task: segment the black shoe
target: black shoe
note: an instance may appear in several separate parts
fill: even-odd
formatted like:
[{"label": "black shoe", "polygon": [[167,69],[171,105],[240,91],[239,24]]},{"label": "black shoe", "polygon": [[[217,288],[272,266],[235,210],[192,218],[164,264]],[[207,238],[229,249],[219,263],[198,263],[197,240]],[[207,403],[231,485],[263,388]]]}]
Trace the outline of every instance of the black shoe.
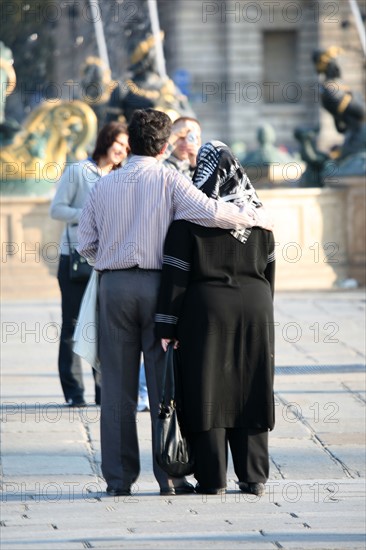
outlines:
[{"label": "black shoe", "polygon": [[106,493],[107,495],[112,497],[125,496],[130,496],[131,494],[131,489],[115,489],[107,488]]},{"label": "black shoe", "polygon": [[73,399],[69,399],[67,402],[67,406],[72,407],[76,407],[74,408],[81,407],[86,407],[87,405],[87,403],[83,400]]},{"label": "black shoe", "polygon": [[170,496],[186,494],[192,494],[194,491],[194,486],[188,482],[186,480],[181,486],[175,487],[171,487],[161,488],[160,491],[160,495],[163,496]]},{"label": "black shoe", "polygon": [[226,492],[226,488],[204,488],[198,484],[195,487],[195,492],[199,494],[205,494],[216,495],[225,494]]},{"label": "black shoe", "polygon": [[265,491],[265,486],[263,483],[247,482],[239,482],[238,484],[240,489],[243,493],[255,495],[257,496],[261,496],[265,494],[266,490]]}]

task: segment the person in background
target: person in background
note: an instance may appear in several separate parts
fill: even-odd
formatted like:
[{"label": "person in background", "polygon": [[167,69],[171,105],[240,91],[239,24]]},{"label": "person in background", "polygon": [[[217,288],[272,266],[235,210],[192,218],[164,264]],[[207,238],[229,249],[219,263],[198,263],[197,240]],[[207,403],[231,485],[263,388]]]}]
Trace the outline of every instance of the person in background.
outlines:
[{"label": "person in background", "polygon": [[[275,257],[273,232],[257,227],[231,231],[217,228],[203,227],[183,220],[173,222],[168,231],[165,243],[162,275],[156,315],[156,335],[162,339],[162,345],[165,352],[169,342],[174,341],[179,356],[177,385],[182,426],[192,447],[195,458],[194,474],[197,481],[195,492],[209,494],[219,494],[226,491],[226,480],[228,444],[231,450],[234,468],[242,492],[261,496],[264,492],[269,473],[268,432],[274,425],[274,400],[273,387],[274,365],[274,334],[273,305]],[[199,150],[197,167],[193,179],[194,185],[206,195],[221,202],[260,207],[260,202],[243,168],[227,146],[213,140]]]},{"label": "person in background", "polygon": [[[69,258],[70,252],[68,237],[73,248],[77,247],[77,230],[82,209],[91,190],[97,181],[102,177],[119,168],[127,157],[129,151],[127,129],[126,125],[118,122],[111,122],[104,126],[98,134],[94,151],[90,158],[69,165],[62,175],[50,209],[51,218],[65,222],[65,228],[61,237],[61,252],[57,276],[61,293],[62,323],[58,359],[58,367],[60,380],[64,396],[67,404],[72,407],[79,407],[87,405],[84,398],[84,387],[80,357],[72,352],[73,343],[72,338],[83,295],[88,282],[76,282],[69,279]],[[95,404],[101,404],[101,393],[99,376],[93,368],[95,384]]]},{"label": "person in background", "polygon": [[163,259],[163,245],[167,230],[173,219],[189,219],[203,225],[237,229],[257,225],[273,227],[262,208],[257,209],[247,204],[243,208],[210,199],[196,189],[183,175],[164,166],[160,160],[167,148],[172,124],[167,114],[151,109],[135,111],[128,127],[131,155],[122,169],[97,184],[92,190],[82,213],[78,230],[79,242],[78,251],[101,273],[99,289],[99,352],[103,375],[101,413],[101,440],[102,472],[107,484],[107,495],[114,496],[130,495],[140,472],[140,459],[136,415],[141,350],[144,357],[151,412],[153,464],[154,475],[159,484],[161,495],[174,495],[191,493],[195,489],[183,478],[171,478],[158,466],[155,456],[155,430],[164,364],[164,353],[154,334],[154,319]]},{"label": "person in background", "polygon": [[197,154],[201,144],[201,126],[197,119],[189,117],[180,117],[173,123],[171,136],[169,142],[169,146],[166,154],[169,155],[165,160],[165,164],[168,168],[172,168],[177,170],[191,180],[196,167]]}]

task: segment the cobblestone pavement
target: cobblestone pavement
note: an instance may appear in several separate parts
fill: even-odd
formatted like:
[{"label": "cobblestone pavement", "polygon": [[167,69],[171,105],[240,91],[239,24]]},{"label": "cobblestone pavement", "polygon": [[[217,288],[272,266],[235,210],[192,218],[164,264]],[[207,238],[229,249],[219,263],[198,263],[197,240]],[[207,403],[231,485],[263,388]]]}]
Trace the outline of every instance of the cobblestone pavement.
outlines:
[{"label": "cobblestone pavement", "polygon": [[261,498],[245,495],[237,491],[231,463],[228,472],[228,492],[222,496],[200,496],[160,497],[151,469],[151,440],[149,414],[145,412],[137,415],[143,471],[130,498],[112,498],[105,496],[105,485],[100,472],[99,408],[92,404],[92,377],[88,365],[84,370],[90,406],[74,411],[63,406],[56,366],[60,317],[59,302],[9,302],[2,305],[2,485],[1,550],[96,549],[272,549],[365,549],[365,292],[357,291],[279,293],[276,298],[276,427],[270,436],[271,472],[266,494]]}]

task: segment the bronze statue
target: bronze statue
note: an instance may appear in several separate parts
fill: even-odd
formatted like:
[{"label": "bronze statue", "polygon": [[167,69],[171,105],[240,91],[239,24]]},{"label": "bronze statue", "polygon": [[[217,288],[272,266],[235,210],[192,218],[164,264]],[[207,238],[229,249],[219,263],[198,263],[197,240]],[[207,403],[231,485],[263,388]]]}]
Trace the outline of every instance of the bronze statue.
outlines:
[{"label": "bronze statue", "polygon": [[312,57],[317,73],[323,77],[320,87],[320,95],[323,107],[333,116],[336,129],[340,133],[345,135],[345,139],[343,145],[337,150],[334,148],[330,157],[340,159],[364,150],[365,144],[365,104],[362,98],[356,94],[347,86],[340,81],[341,75],[340,69],[336,61],[336,57],[342,50],[336,47],[331,47],[327,50],[316,50]]},{"label": "bronze statue", "polygon": [[327,175],[363,175],[366,167],[366,156],[365,147],[366,143],[365,104],[363,99],[340,81],[341,73],[336,58],[342,51],[339,47],[333,46],[325,50],[317,50],[313,52],[312,57],[317,72],[321,79],[320,86],[320,96],[322,105],[333,117],[337,131],[344,135],[344,141],[342,145],[333,147],[328,154],[318,150],[316,140],[319,129],[296,128],[294,135],[300,143],[302,157],[307,163],[307,168],[301,179],[301,183],[305,185],[317,185],[322,186]]},{"label": "bronze statue", "polygon": [[[160,74],[157,59],[157,49],[163,39],[164,34],[160,31],[160,37],[153,34],[149,12],[146,0],[135,0],[136,10],[133,17],[126,20],[121,33],[124,39],[122,46],[126,52],[128,68],[119,80],[112,79],[111,71],[99,57],[89,57],[81,69],[81,83],[82,93],[80,99],[87,102],[93,109],[98,119],[98,126],[113,120],[129,121],[134,111],[138,109],[154,108],[163,111],[169,115],[173,121],[180,116],[195,116],[187,98],[169,77]],[[155,40],[159,40],[158,46]]]},{"label": "bronze statue", "polygon": [[97,117],[98,123],[98,130],[102,127],[107,115],[107,107],[113,91],[119,83],[112,79],[111,71],[99,57],[93,56],[89,56],[85,61],[80,70],[81,76],[80,82],[82,91],[82,95],[79,99],[86,102],[94,111]]},{"label": "bronze statue", "polygon": [[182,94],[179,89],[170,78],[162,78],[157,71],[155,57],[155,39],[151,34],[137,44],[130,57],[129,73],[124,81],[120,81],[112,93],[107,110],[107,121],[122,117],[129,121],[133,113],[137,109],[153,108],[165,112],[173,121],[181,116],[195,116],[186,96]]},{"label": "bronze statue", "polygon": [[133,18],[126,20],[123,29],[124,43],[128,59],[128,70],[113,91],[107,110],[107,121],[119,118],[123,118],[129,121],[135,109],[154,108],[165,112],[174,120],[181,116],[195,116],[187,98],[179,89],[170,78],[159,73],[157,55],[158,45],[156,39],[162,41],[164,34],[160,31],[160,37],[153,34],[151,21],[146,0],[134,0],[138,8]]},{"label": "bronze statue", "polygon": [[330,159],[329,155],[317,149],[317,140],[319,132],[319,127],[312,129],[300,128],[296,128],[294,132],[294,137],[299,141],[300,147],[300,153],[302,160],[306,162],[307,165],[305,170],[300,179],[300,183],[310,187],[316,187],[324,185],[324,179],[323,170],[326,163]]},{"label": "bronze statue", "polygon": [[267,123],[261,125],[257,130],[257,139],[259,146],[256,150],[247,153],[243,160],[244,164],[252,164],[258,166],[267,166],[273,163],[282,164],[286,164],[295,160],[288,152],[282,150],[275,145],[276,141],[276,134],[272,125]]}]

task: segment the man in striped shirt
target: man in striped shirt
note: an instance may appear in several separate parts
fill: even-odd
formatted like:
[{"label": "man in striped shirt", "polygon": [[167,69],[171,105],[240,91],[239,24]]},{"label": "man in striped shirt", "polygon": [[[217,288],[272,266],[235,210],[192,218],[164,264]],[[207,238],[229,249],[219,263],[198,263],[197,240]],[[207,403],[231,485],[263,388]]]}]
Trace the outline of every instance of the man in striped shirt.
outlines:
[{"label": "man in striped shirt", "polygon": [[[162,265],[164,240],[169,226],[173,220],[184,219],[204,226],[231,229],[256,226],[273,229],[262,208],[239,207],[209,198],[198,190],[181,173],[166,168],[160,160],[166,149],[171,130],[171,120],[164,113],[149,109],[135,111],[129,126],[129,142],[132,155],[124,167],[103,178],[95,185],[83,210],[79,224],[79,252],[90,261],[101,274],[99,293],[99,352],[102,368],[101,429],[102,472],[107,484],[107,494],[112,496],[129,495],[140,471],[140,462],[136,423],[140,354],[143,350],[151,412],[154,448],[154,428],[157,415],[164,356],[160,343],[154,336],[154,318]],[[193,492],[193,486],[183,478],[169,478],[156,463],[153,450],[153,470],[163,496]]]}]

